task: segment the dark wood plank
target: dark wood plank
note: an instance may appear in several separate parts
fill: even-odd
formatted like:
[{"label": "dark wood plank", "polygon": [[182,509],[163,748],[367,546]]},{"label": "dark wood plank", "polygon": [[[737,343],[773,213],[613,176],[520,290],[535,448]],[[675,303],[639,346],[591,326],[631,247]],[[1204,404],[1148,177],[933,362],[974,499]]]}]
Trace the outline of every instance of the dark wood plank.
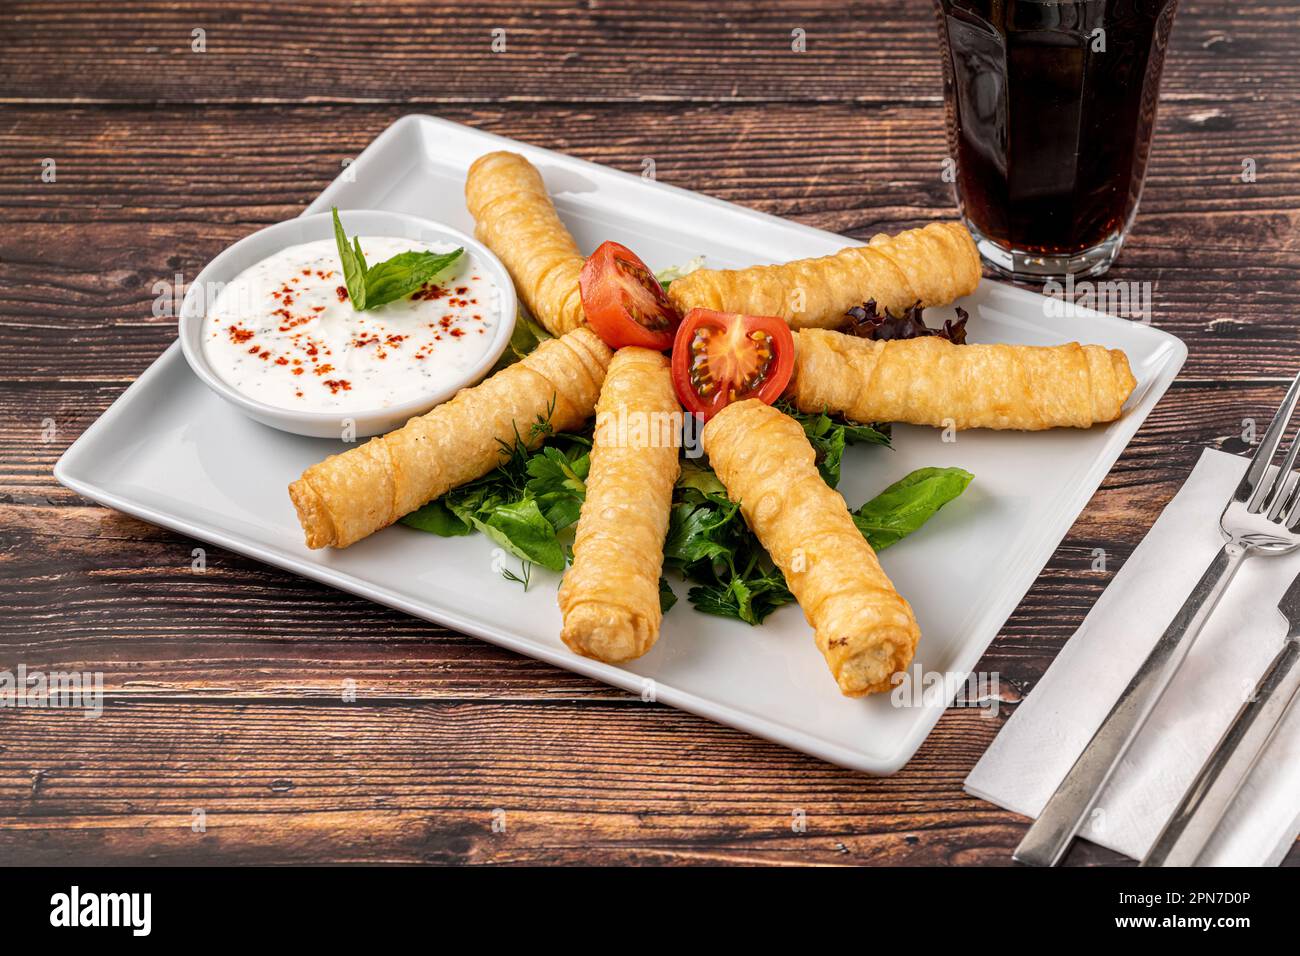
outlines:
[{"label": "dark wood plank", "polygon": [[[955,710],[905,770],[890,778],[869,779],[663,707],[627,698],[620,702],[520,706],[451,701],[417,707],[194,705],[141,702],[112,706],[94,721],[62,711],[17,711],[8,719],[0,756],[0,855],[15,863],[265,863],[269,862],[632,863],[1005,864],[1023,829],[1022,819],[963,794],[960,782],[996,732],[998,720]],[[206,833],[191,830],[195,809],[206,815]],[[505,832],[493,832],[493,811],[504,810]],[[800,810],[808,828],[800,834],[791,827]]]},{"label": "dark wood plank", "polygon": [[[1001,721],[970,711],[950,711],[908,766],[890,778],[868,778],[662,707],[629,700],[619,704],[525,706],[452,701],[415,707],[187,704],[142,701],[111,706],[92,724],[72,712],[19,710],[8,720],[0,754],[0,854],[11,864],[180,864],[387,863],[630,864],[1005,865],[1027,826],[1024,819],[964,794],[960,783],[996,733]],[[1125,862],[1108,851],[1080,842],[1066,860],[1071,865]],[[1300,864],[1300,852],[1291,852],[1286,865]]]},{"label": "dark wood plank", "polygon": [[[635,0],[445,3],[277,2],[179,3],[138,0],[128,4],[7,2],[0,46],[0,96],[12,102],[256,103],[365,101],[386,103],[671,101],[885,103],[941,96],[935,19],[929,2],[829,4],[815,0],[753,0],[742,5],[702,5],[692,0]],[[1257,100],[1293,101],[1300,96],[1300,69],[1292,42],[1294,7],[1282,2],[1241,4],[1226,0],[1183,0],[1175,27],[1166,81],[1170,95],[1210,103]],[[193,29],[206,29],[206,53],[191,52]],[[792,52],[792,30],[806,31],[806,53]],[[506,52],[492,52],[494,29],[505,29]]]}]

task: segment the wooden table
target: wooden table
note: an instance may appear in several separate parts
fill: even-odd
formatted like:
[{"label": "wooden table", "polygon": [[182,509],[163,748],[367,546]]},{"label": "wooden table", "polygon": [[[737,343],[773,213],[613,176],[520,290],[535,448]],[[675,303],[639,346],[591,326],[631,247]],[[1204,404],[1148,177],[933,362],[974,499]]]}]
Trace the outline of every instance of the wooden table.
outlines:
[{"label": "wooden table", "polygon": [[[1002,674],[1001,719],[951,709],[911,763],[894,777],[872,780],[209,547],[206,574],[191,572],[193,541],[85,502],[50,476],[58,456],[175,337],[174,318],[153,308],[163,284],[193,274],[232,239],[296,214],[387,124],[409,111],[428,112],[631,171],[654,158],[659,179],[858,238],[951,215],[937,46],[927,2],[717,4],[615,0],[398,4],[244,3],[9,3],[0,12],[0,537],[0,668],[102,670],[109,694],[99,720],[66,711],[0,710],[0,859],[24,863],[343,862],[1006,864],[1026,821],[963,793],[960,784],[1022,695],[1028,693],[1207,446],[1242,451],[1243,418],[1267,419],[1300,361],[1300,68],[1295,11],[1285,3],[1185,2],[1176,23],[1142,212],[1112,280],[1154,283],[1152,320],[1190,345],[1188,364],[978,666]],[[1080,844],[1070,863],[1120,862],[1118,855]],[[360,688],[355,704],[340,699],[347,679]],[[1092,570],[1094,548],[1110,556],[1105,572]],[[793,30],[805,30],[807,52],[792,51]],[[494,30],[504,30],[506,51],[493,53]]]}]

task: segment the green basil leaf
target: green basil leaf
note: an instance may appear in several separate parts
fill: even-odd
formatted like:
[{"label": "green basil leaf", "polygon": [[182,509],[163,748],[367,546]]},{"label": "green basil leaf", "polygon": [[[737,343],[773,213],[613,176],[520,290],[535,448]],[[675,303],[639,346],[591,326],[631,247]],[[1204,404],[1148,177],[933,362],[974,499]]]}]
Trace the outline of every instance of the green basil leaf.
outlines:
[{"label": "green basil leaf", "polygon": [[365,279],[366,267],[364,258],[360,253],[359,243],[353,248],[349,244],[336,207],[332,207],[334,233],[342,267],[346,288],[354,310],[362,311],[367,307]]},{"label": "green basil leaf", "polygon": [[854,523],[876,551],[883,550],[921,527],[945,504],[959,496],[973,479],[973,475],[961,468],[941,468],[931,467],[916,470],[885,489],[882,493],[853,512]]},{"label": "green basil leaf", "polygon": [[374,308],[405,297],[416,291],[430,279],[450,266],[464,253],[463,247],[448,253],[440,254],[424,251],[411,251],[398,254],[369,268],[365,273],[366,297],[367,308]]},{"label": "green basil leaf", "polygon": [[365,276],[369,271],[362,249],[359,242],[359,237],[354,236],[353,240],[354,256],[357,263],[363,276]]}]

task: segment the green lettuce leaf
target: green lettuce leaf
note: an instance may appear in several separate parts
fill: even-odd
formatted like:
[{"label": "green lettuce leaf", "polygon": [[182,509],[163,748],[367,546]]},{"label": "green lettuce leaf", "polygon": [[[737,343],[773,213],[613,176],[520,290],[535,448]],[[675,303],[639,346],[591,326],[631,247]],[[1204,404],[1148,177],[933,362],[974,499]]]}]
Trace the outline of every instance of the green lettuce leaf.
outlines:
[{"label": "green lettuce leaf", "polygon": [[525,494],[536,500],[543,514],[557,532],[577,522],[586,491],[585,481],[590,465],[589,450],[578,443],[567,453],[553,445],[547,445],[528,459],[526,469],[529,478],[524,488]]},{"label": "green lettuce leaf", "polygon": [[491,370],[492,374],[520,360],[537,348],[541,343],[553,337],[538,323],[529,316],[521,306],[517,310],[516,323],[509,344]]},{"label": "green lettuce leaf", "polygon": [[751,625],[759,625],[773,610],[793,602],[794,598],[779,571],[773,569],[761,574],[732,576],[725,584],[696,586],[689,591],[688,598],[699,611],[717,616],[735,618]]},{"label": "green lettuce leaf", "polygon": [[661,614],[665,614],[677,603],[677,598],[670,585],[666,577],[661,574],[659,581],[659,595]]},{"label": "green lettuce leaf", "polygon": [[475,529],[473,525],[463,520],[440,498],[433,501],[400,519],[401,523],[414,528],[444,537],[459,536],[471,534]]},{"label": "green lettuce leaf", "polygon": [[655,277],[665,291],[673,281],[700,269],[703,268],[705,260],[704,256],[696,256],[684,264],[670,266],[657,272]]},{"label": "green lettuce leaf", "polygon": [[823,478],[830,487],[836,487],[840,478],[841,465],[844,449],[849,445],[863,443],[889,446],[891,440],[887,426],[855,423],[833,418],[826,413],[807,413],[799,411],[792,404],[782,401],[777,407],[800,423],[816,455],[816,464]]},{"label": "green lettuce leaf", "polygon": [[481,531],[508,552],[525,561],[539,565],[554,571],[562,571],[566,563],[565,550],[557,538],[555,529],[542,513],[535,499],[526,498],[493,507],[484,518],[475,518],[474,522]]}]

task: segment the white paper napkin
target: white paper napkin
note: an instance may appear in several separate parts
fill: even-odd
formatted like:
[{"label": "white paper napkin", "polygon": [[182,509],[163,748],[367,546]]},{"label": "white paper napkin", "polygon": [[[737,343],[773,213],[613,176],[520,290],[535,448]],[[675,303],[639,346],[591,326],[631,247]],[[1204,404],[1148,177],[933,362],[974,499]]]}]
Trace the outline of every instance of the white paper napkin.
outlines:
[{"label": "white paper napkin", "polygon": [[[1207,449],[1189,477],[1026,700],[1022,702],[964,783],[967,792],[1019,813],[1037,816],[1223,543],[1217,519],[1249,462],[1244,458]],[[1143,731],[1118,769],[1081,836],[1138,860],[1146,853],[1173,812],[1185,790],[1280,647],[1287,628],[1275,605],[1300,569],[1300,552],[1280,557],[1251,557],[1242,567]],[[1278,865],[1300,833],[1300,708],[1293,709],[1200,861],[1212,865]]]}]

